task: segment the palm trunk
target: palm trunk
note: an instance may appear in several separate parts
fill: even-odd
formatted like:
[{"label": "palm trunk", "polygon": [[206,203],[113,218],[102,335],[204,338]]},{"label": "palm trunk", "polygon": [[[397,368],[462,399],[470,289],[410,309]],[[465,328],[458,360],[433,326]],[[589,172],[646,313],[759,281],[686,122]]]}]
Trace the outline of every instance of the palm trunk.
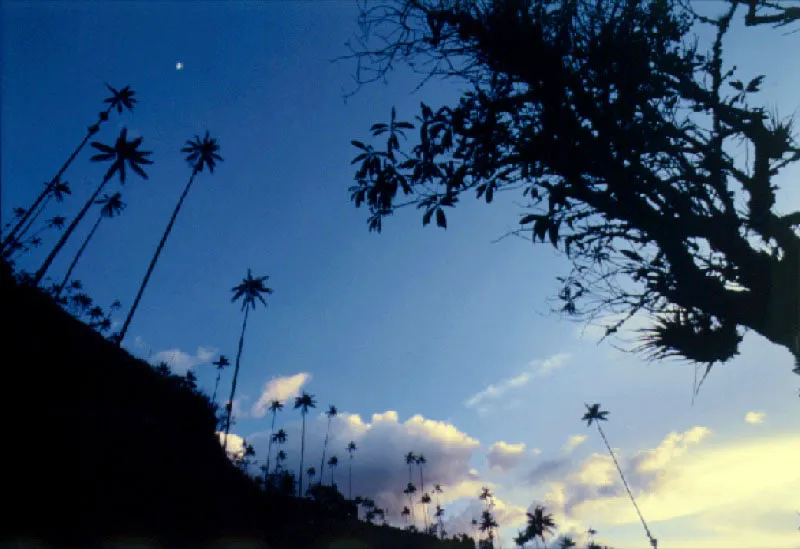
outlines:
[{"label": "palm trunk", "polygon": [[333,488],[334,482],[334,475],[335,467],[331,466],[329,466],[329,468],[331,472],[331,485]]},{"label": "palm trunk", "polygon": [[102,212],[90,232],[85,239],[72,262],[71,263],[61,283],[57,288],[56,292],[55,299],[59,298],[64,288],[67,283],[72,272],[78,262],[89,242],[95,233],[103,217]]},{"label": "palm trunk", "polygon": [[348,499],[352,500],[352,462],[353,458],[352,453],[351,453],[349,461],[349,475],[348,490],[349,494]]},{"label": "palm trunk", "polygon": [[232,411],[240,364],[240,358],[242,353],[244,337],[249,310],[249,307],[245,307],[245,313],[239,342],[237,355],[230,397],[228,402],[226,423],[223,446],[223,451],[226,451],[227,445],[227,438],[229,433]]},{"label": "palm trunk", "polygon": [[19,233],[15,236],[15,240],[21,241],[24,236],[30,229],[33,224],[38,218],[44,210],[46,206],[49,202],[52,197],[52,194],[48,194],[42,202],[40,206],[32,216],[26,226],[21,229]]},{"label": "palm trunk", "polygon": [[305,424],[305,420],[306,414],[305,410],[302,414],[302,422],[301,445],[301,456],[299,476],[298,497],[302,497],[303,472],[304,454],[304,444]]},{"label": "palm trunk", "polygon": [[212,398],[212,403],[216,403],[216,396],[220,379],[221,373],[222,372],[218,370],[218,372],[215,383],[215,386]]},{"label": "palm trunk", "polygon": [[328,423],[326,432],[326,436],[324,442],[320,471],[321,471],[320,480],[320,484],[322,484],[322,480],[323,476],[322,473],[324,470],[325,458],[327,446],[329,438],[329,431],[332,417],[328,417]]},{"label": "palm trunk", "polygon": [[273,417],[270,436],[268,443],[268,452],[266,461],[265,482],[266,484],[269,470],[269,466],[271,453],[272,439],[272,435],[274,434],[274,430],[277,412],[273,410]]},{"label": "palm trunk", "polygon": [[[0,246],[0,250],[4,250],[9,243],[13,241],[17,233],[26,222],[33,212],[50,193],[60,178],[91,137],[97,133],[97,129],[93,132],[91,128],[98,127],[104,120],[100,117],[95,125],[91,126],[84,138],[60,169],[56,175],[49,183],[10,232]],[[105,112],[106,116],[111,111],[112,107],[110,105]]]},{"label": "palm trunk", "polygon": [[597,427],[617,468],[619,472],[627,492],[638,515],[653,549],[657,549],[657,540],[653,538],[635,500],[618,462],[598,422]]},{"label": "palm trunk", "polygon": [[118,338],[118,345],[122,342],[140,301],[144,290],[147,284],[162,250],[171,231],[178,214],[187,195],[199,171],[195,168],[181,196],[153,257],[131,308],[120,332]]},{"label": "palm trunk", "polygon": [[110,175],[104,178],[91,197],[87,201],[77,216],[73,220],[64,232],[56,245],[35,275],[33,284],[38,285],[43,278],[49,268],[57,255],[60,251],[77,226],[86,214],[101,192],[110,179]]}]

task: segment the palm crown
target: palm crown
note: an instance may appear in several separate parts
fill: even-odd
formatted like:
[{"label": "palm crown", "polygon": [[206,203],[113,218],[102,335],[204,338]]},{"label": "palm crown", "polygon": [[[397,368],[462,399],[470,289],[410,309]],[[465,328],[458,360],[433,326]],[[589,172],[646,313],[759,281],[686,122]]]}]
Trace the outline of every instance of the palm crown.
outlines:
[{"label": "palm crown", "polygon": [[123,128],[113,147],[97,142],[91,142],[92,148],[93,147],[101,152],[91,157],[91,161],[103,161],[114,160],[105,175],[103,180],[109,180],[115,173],[119,172],[120,181],[124,184],[126,177],[125,167],[126,161],[130,168],[144,179],[148,179],[147,175],[141,167],[142,164],[152,164],[153,162],[147,158],[151,153],[150,151],[141,151],[137,149],[142,143],[141,137],[129,141],[127,138],[127,128]]},{"label": "palm crown", "polygon": [[282,410],[284,406],[280,401],[276,400],[272,400],[270,403],[269,407],[269,411],[275,413]]},{"label": "palm crown", "polygon": [[110,218],[120,214],[125,209],[126,205],[121,200],[121,193],[117,192],[112,195],[105,195],[96,201],[97,204],[102,204],[101,213],[102,216]]},{"label": "palm crown", "polygon": [[272,437],[272,441],[275,442],[282,444],[286,442],[287,438],[287,436],[286,432],[282,429],[280,429],[280,430],[273,434]]},{"label": "palm crown", "polygon": [[587,426],[591,426],[593,421],[607,421],[607,416],[609,412],[607,411],[600,410],[600,403],[596,403],[592,405],[585,404],[587,411],[582,418],[582,420],[587,422]]},{"label": "palm crown", "polygon": [[133,111],[133,105],[138,101],[134,97],[135,93],[128,85],[118,90],[105,83],[106,86],[112,95],[104,100],[104,102],[109,104],[109,110],[117,109],[118,113],[122,113],[124,108],[130,111]]},{"label": "palm crown", "polygon": [[352,452],[356,451],[357,449],[357,447],[354,441],[352,441],[348,444],[347,449],[347,450],[352,456]]},{"label": "palm crown", "polygon": [[326,410],[326,414],[328,418],[332,418],[338,415],[338,409],[333,405],[329,405],[329,408],[327,412]]},{"label": "palm crown", "polygon": [[302,413],[306,414],[310,408],[316,408],[316,402],[314,399],[314,395],[303,392],[302,395],[295,398],[294,407],[296,409],[300,408]]},{"label": "palm crown", "polygon": [[230,365],[229,359],[224,355],[220,355],[220,356],[217,361],[213,362],[212,365],[213,365],[220,371],[224,369],[226,367]]},{"label": "palm crown", "polygon": [[543,506],[537,505],[535,508],[533,513],[526,513],[528,522],[527,533],[530,537],[534,539],[538,537],[544,540],[544,536],[553,532],[556,527],[551,515],[544,512],[545,510]]},{"label": "palm crown", "polygon": [[207,130],[205,136],[201,138],[198,134],[192,140],[188,140],[185,147],[181,149],[181,153],[186,153],[186,159],[193,167],[196,172],[201,172],[205,165],[212,174],[217,161],[223,161],[218,152],[220,148],[215,138],[211,138]]},{"label": "palm crown", "polygon": [[246,278],[238,285],[232,288],[234,295],[231,300],[233,302],[243,297],[242,311],[250,306],[255,310],[256,303],[256,299],[260,300],[265,307],[267,304],[262,294],[272,294],[273,290],[265,286],[265,282],[269,276],[253,277],[250,269],[248,269]]}]

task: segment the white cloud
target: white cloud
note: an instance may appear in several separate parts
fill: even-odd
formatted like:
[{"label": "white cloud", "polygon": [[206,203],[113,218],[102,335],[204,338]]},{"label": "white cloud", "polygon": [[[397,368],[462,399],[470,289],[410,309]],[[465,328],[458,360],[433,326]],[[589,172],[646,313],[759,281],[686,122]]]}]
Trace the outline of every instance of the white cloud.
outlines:
[{"label": "white cloud", "polygon": [[746,423],[755,425],[756,424],[763,424],[766,413],[760,412],[750,411],[746,414],[744,419]]},{"label": "white cloud", "polygon": [[570,453],[581,444],[586,441],[588,437],[585,435],[573,435],[569,437],[569,438],[564,448],[564,453]]},{"label": "white cloud", "polygon": [[485,413],[489,409],[484,406],[477,406],[487,400],[496,399],[502,396],[506,393],[511,390],[520,388],[526,385],[534,378],[540,376],[544,376],[563,365],[571,356],[567,353],[560,353],[542,360],[535,360],[530,363],[527,370],[515,376],[501,380],[495,384],[491,384],[482,390],[468,398],[463,404],[469,408],[476,408],[481,412]]},{"label": "white cloud", "polygon": [[272,400],[276,400],[284,402],[299,395],[303,385],[310,381],[312,375],[302,372],[291,376],[276,377],[270,380],[266,383],[259,398],[253,406],[251,412],[254,417],[259,418],[264,417]]},{"label": "white cloud", "polygon": [[[218,349],[199,346],[194,355],[185,352],[177,348],[157,352],[148,360],[151,364],[156,365],[162,362],[166,363],[174,373],[182,375],[199,364],[207,363],[213,358]],[[140,340],[135,343],[139,346]]]},{"label": "white cloud", "polygon": [[491,445],[488,450],[487,459],[489,468],[495,468],[506,471],[516,466],[521,461],[525,454],[525,449],[526,445],[524,443],[514,444],[510,444],[503,441],[499,441]]}]

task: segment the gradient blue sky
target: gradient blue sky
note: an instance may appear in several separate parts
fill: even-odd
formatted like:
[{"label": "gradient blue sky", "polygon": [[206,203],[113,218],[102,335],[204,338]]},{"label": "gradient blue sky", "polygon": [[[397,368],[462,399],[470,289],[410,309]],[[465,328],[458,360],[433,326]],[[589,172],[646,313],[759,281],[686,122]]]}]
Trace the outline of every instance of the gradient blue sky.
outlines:
[{"label": "gradient blue sky", "polygon": [[[746,337],[740,358],[712,372],[692,407],[693,367],[671,362],[649,364],[596,341],[596,329],[581,335],[581,326],[548,314],[547,303],[567,265],[551,248],[513,239],[491,242],[516,224],[518,209],[510,195],[490,205],[466,202],[450,215],[448,231],[423,227],[415,212],[389,219],[381,236],[366,232],[366,214],[349,203],[351,140],[367,138],[369,125],[385,119],[393,105],[401,118],[412,119],[421,101],[437,106],[458,97],[454,84],[434,82],[414,94],[417,78],[399,71],[388,83],[370,85],[345,102],[343,93],[352,89],[353,63],[332,61],[357,31],[355,2],[2,2],[2,212],[5,220],[13,206],[28,204],[69,154],[102,107],[105,83],[133,86],[140,101],[133,113],[113,114],[97,139],[112,142],[121,127],[144,137],[144,149],[154,151],[148,182],[132,176],[122,192],[128,210],[100,230],[75,273],[99,304],[120,298],[126,311],[190,171],[178,151],[186,139],[207,129],[219,140],[224,161],[213,176],[203,172],[187,200],[130,329],[126,347],[139,356],[166,358],[177,370],[192,364],[204,388],[214,384],[208,356],[234,355],[242,316],[229,291],[246,273],[267,274],[275,293],[249,323],[236,406],[245,412],[234,429],[265,453],[269,424],[251,409],[269,381],[285,390],[288,377],[304,373],[304,388],[344,412],[334,428],[340,440],[359,439],[361,456],[391,464],[354,483],[394,504],[388,490],[401,491],[407,473],[401,454],[424,447],[432,471],[454,495],[449,516],[474,512],[465,496],[485,484],[493,486],[504,512],[505,541],[533,501],[548,501],[563,524],[584,530],[591,523],[604,542],[620,547],[643,546],[645,539],[628,503],[613,494],[579,494],[618,480],[599,474],[609,465],[599,436],[580,422],[584,402],[600,402],[611,411],[607,434],[630,467],[642,466],[635,456],[658,455],[658,482],[642,478],[643,511],[663,547],[706,547],[755,546],[793,547],[799,543],[800,477],[794,464],[799,450],[797,385],[788,353],[753,335]],[[727,51],[745,79],[766,72],[763,101],[789,115],[797,106],[800,86],[799,35],[736,27]],[[65,174],[75,196],[48,214],[73,215],[102,176],[104,168],[89,163],[87,150]],[[796,168],[781,179],[781,209],[800,208]],[[716,481],[690,483],[696,494],[679,487],[688,470],[708,480],[708,470],[723,475]],[[768,502],[756,519],[746,519],[748,502],[766,493]],[[35,269],[55,240],[20,261],[22,268]],[[76,239],[50,271],[60,277],[80,241]],[[754,479],[743,494],[733,497],[725,489],[742,477]],[[699,504],[675,512],[675,492]],[[770,453],[774,462],[761,480],[757,460]],[[289,411],[281,421],[294,430],[300,415]],[[564,507],[564,490],[581,504]],[[555,356],[559,367],[541,368]],[[490,396],[473,398],[493,385]]]}]

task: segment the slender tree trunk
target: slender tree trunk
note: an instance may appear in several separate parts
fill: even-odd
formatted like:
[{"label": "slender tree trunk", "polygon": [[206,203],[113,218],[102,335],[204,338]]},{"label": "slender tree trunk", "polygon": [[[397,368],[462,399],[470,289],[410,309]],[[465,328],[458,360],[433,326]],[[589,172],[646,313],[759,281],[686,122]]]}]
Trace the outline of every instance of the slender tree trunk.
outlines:
[{"label": "slender tree trunk", "polygon": [[352,463],[353,457],[351,451],[349,462],[349,480],[348,485],[349,499],[352,500]]},{"label": "slender tree trunk", "polygon": [[302,413],[302,422],[301,445],[301,456],[299,476],[298,497],[302,497],[303,472],[304,454],[304,445],[305,423],[306,413],[304,410]]},{"label": "slender tree trunk", "polygon": [[[40,204],[50,193],[55,186],[55,184],[60,178],[91,137],[99,131],[99,125],[103,122],[102,116],[91,128],[98,128],[97,130],[88,129],[84,138],[46,187],[37,198],[3,241],[0,250],[4,250],[9,243],[13,241],[17,233]],[[110,105],[105,112],[106,116],[111,111],[112,107]]]},{"label": "slender tree trunk", "polygon": [[269,470],[269,466],[271,453],[272,439],[272,435],[274,434],[274,430],[277,412],[278,411],[273,411],[273,417],[272,421],[270,437],[268,443],[268,452],[266,461],[265,482],[266,484]]},{"label": "slender tree trunk", "polygon": [[72,272],[78,262],[89,242],[95,233],[99,226],[99,225],[103,218],[102,212],[101,213],[90,232],[85,239],[72,262],[71,263],[61,283],[57,288],[57,292],[54,298],[58,299],[67,283]]},{"label": "slender tree trunk", "polygon": [[123,340],[140,301],[145,288],[147,284],[162,250],[171,231],[178,214],[187,195],[194,181],[196,176],[200,172],[195,168],[182,194],[152,259],[137,294],[132,306],[128,314],[118,337],[118,345]]},{"label": "slender tree trunk", "polygon": [[38,285],[41,281],[57,255],[82,219],[100,194],[103,189],[110,179],[110,176],[105,176],[102,181],[93,194],[87,201],[81,210],[64,232],[56,245],[35,275],[33,284]]},{"label": "slender tree trunk", "polygon": [[244,338],[249,311],[249,307],[245,307],[245,313],[241,332],[238,347],[238,349],[230,397],[228,402],[226,424],[224,437],[223,450],[226,451],[227,445],[227,440],[230,428],[232,409],[237,383]]},{"label": "slender tree trunk", "polygon": [[212,403],[216,403],[216,396],[220,379],[221,373],[222,372],[218,370],[218,372],[215,383],[215,386],[212,398]]},{"label": "slender tree trunk", "polygon": [[325,456],[329,438],[329,431],[332,417],[328,417],[328,421],[325,440],[324,441],[322,456],[320,471],[321,472],[320,479],[320,486],[322,482],[323,477],[322,472],[324,472]]},{"label": "slender tree trunk", "polygon": [[618,462],[609,444],[605,435],[601,428],[599,423],[597,423],[598,430],[619,472],[627,492],[638,515],[653,549],[657,549],[657,540],[652,536],[635,500]]},{"label": "slender tree trunk", "polygon": [[44,210],[49,202],[53,195],[50,193],[44,199],[39,207],[36,211],[31,217],[29,221],[25,227],[23,227],[15,237],[15,241],[16,239],[19,243],[28,231],[29,231],[33,224]]},{"label": "slender tree trunk", "polygon": [[334,482],[334,477],[335,467],[331,466],[329,466],[329,468],[331,472],[331,485],[333,488]]}]

